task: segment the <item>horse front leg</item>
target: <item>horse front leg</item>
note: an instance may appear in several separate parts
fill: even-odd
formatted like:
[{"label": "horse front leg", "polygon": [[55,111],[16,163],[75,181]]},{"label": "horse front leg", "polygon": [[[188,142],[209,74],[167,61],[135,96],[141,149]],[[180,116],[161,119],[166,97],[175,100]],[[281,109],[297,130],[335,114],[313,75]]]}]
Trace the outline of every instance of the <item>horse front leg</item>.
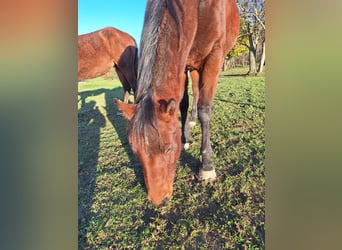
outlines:
[{"label": "horse front leg", "polygon": [[201,152],[202,158],[202,165],[199,171],[198,177],[202,180],[215,180],[216,178],[216,174],[214,166],[212,162],[212,148],[210,142],[210,123],[212,115],[212,105],[203,103],[199,105],[199,107],[198,114],[201,125],[202,135]]},{"label": "horse front leg", "polygon": [[213,101],[216,89],[219,74],[223,60],[220,59],[221,55],[219,50],[217,50],[208,57],[201,73],[199,87],[198,112],[198,116],[201,124],[202,136],[201,152],[202,158],[202,165],[199,171],[198,177],[202,180],[211,181],[216,179],[216,174],[214,166],[212,160],[212,149],[210,141],[210,123],[212,116]]}]

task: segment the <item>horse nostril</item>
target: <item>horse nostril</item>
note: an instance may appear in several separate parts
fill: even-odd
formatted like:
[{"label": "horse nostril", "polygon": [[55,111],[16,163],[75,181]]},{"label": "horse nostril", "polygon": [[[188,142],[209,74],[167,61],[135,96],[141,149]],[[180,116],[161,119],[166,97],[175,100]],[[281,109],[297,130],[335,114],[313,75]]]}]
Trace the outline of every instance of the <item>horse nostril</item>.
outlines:
[{"label": "horse nostril", "polygon": [[167,205],[168,201],[169,203],[170,197],[168,194],[163,200],[160,205],[161,206],[163,206]]}]

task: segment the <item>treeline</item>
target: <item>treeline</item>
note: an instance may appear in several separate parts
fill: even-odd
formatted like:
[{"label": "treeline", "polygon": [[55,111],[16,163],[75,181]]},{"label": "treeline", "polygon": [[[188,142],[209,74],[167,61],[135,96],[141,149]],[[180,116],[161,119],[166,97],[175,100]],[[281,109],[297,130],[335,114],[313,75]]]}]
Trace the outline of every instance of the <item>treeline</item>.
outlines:
[{"label": "treeline", "polygon": [[237,0],[237,4],[240,12],[240,33],[236,44],[232,51],[226,56],[223,68],[225,70],[229,67],[234,67],[249,66],[248,75],[254,75],[262,73],[264,68],[265,62],[265,0]]}]

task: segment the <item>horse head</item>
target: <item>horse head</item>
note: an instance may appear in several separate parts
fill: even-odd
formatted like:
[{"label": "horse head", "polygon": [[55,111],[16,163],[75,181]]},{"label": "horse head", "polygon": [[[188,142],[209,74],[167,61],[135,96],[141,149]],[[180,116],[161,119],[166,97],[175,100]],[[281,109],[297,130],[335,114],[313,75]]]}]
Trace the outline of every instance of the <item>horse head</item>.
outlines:
[{"label": "horse head", "polygon": [[[132,150],[138,157],[143,167],[145,183],[148,191],[148,199],[155,205],[165,205],[171,197],[173,190],[173,184],[175,176],[176,166],[178,160],[180,156],[181,148],[181,142],[180,129],[178,123],[178,106],[175,100],[172,98],[168,100],[161,99],[154,103],[152,101],[139,104],[129,104],[116,100],[115,101],[122,113],[130,122],[128,137]],[[151,105],[148,109],[146,105]],[[140,107],[145,104],[144,108]],[[143,111],[149,110],[147,113]]]}]

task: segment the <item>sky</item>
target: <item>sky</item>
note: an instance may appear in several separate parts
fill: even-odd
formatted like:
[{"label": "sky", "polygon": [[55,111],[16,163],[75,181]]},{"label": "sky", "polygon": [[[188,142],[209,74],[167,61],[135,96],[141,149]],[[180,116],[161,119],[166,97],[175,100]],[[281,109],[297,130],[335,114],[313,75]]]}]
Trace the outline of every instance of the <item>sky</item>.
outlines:
[{"label": "sky", "polygon": [[109,26],[116,28],[129,34],[136,40],[138,46],[139,46],[143,23],[145,8],[146,4],[146,0],[78,0],[78,35],[88,33]]}]

